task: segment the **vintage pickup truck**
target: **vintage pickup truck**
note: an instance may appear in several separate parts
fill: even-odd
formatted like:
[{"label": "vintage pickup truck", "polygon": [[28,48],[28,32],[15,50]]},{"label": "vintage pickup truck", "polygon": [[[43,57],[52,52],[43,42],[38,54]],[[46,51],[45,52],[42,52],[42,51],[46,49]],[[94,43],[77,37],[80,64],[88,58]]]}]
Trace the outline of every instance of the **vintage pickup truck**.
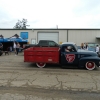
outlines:
[{"label": "vintage pickup truck", "polygon": [[61,68],[66,67],[67,69],[67,66],[72,65],[76,65],[80,68],[85,68],[89,70],[91,70],[95,69],[95,68],[100,66],[100,59],[96,53],[91,51],[82,50],[78,50],[76,44],[74,43],[67,42],[62,44],[58,47],[41,47],[37,46],[31,47],[25,50],[24,51],[24,62],[31,62],[36,63],[37,67],[41,68],[45,67],[47,63],[51,63],[52,65],[52,63],[61,65],[63,67]]}]

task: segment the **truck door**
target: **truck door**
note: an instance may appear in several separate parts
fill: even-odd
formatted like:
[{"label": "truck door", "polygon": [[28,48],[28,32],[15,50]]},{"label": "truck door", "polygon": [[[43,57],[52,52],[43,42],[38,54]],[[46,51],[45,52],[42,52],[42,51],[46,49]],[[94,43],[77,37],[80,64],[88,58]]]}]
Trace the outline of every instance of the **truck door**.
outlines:
[{"label": "truck door", "polygon": [[61,60],[60,60],[62,65],[77,65],[79,61],[78,57],[78,53],[73,45],[72,47],[71,45],[71,49],[73,50],[68,51],[65,49],[69,46],[64,45],[66,46],[62,46],[60,53],[61,51],[61,58],[60,56]]}]

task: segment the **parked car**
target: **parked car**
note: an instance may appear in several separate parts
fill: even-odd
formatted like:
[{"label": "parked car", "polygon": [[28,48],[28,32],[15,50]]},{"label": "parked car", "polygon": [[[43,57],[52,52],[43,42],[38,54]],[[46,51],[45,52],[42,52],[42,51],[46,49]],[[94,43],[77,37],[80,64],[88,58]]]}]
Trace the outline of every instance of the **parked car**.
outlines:
[{"label": "parked car", "polygon": [[51,40],[40,40],[38,44],[24,44],[23,46],[23,50],[24,50],[31,47],[59,47],[59,45],[55,42]]},{"label": "parked car", "polygon": [[88,50],[90,51],[94,51],[95,52],[97,44],[100,48],[100,45],[99,44],[90,42],[89,44],[88,42]]}]

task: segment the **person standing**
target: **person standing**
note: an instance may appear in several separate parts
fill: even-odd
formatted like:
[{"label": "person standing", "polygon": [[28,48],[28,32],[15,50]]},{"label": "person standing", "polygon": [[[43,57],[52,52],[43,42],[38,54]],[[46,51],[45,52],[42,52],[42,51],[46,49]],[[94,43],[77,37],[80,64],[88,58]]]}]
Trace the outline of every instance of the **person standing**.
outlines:
[{"label": "person standing", "polygon": [[84,49],[84,45],[85,44],[81,43],[81,49]]},{"label": "person standing", "polygon": [[10,51],[10,55],[12,51],[12,46],[9,47]]},{"label": "person standing", "polygon": [[86,43],[83,44],[84,47],[82,48],[86,49]]},{"label": "person standing", "polygon": [[97,44],[96,48],[96,52],[99,56],[99,46]]},{"label": "person standing", "polygon": [[3,53],[3,45],[4,44],[0,43],[0,57]]},{"label": "person standing", "polygon": [[20,45],[17,41],[16,48],[16,53],[18,56]]},{"label": "person standing", "polygon": [[86,50],[88,50],[88,43],[86,43]]},{"label": "person standing", "polygon": [[3,45],[4,44],[0,43],[0,50],[3,51]]},{"label": "person standing", "polygon": [[16,57],[16,48],[17,42],[14,41],[13,43],[13,47],[15,54]]}]

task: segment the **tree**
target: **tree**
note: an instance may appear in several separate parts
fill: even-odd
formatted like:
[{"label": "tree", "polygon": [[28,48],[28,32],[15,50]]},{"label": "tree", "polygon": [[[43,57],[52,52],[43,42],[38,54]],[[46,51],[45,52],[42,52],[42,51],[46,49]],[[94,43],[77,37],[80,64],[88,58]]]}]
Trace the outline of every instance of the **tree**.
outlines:
[{"label": "tree", "polygon": [[24,19],[23,17],[22,21],[18,20],[18,21],[14,27],[14,29],[26,29],[28,25],[29,26],[28,24],[27,26],[27,19]]}]

